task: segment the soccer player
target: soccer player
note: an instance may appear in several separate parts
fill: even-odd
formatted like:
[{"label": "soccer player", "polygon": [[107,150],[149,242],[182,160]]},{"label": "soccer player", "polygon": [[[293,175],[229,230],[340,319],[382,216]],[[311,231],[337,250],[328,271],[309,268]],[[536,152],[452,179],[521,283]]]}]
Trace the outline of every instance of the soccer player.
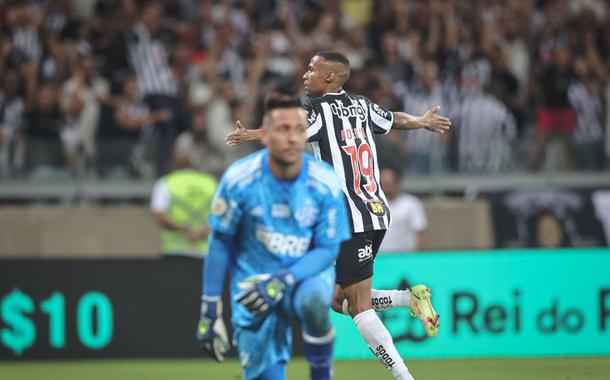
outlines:
[{"label": "soccer player", "polygon": [[197,331],[197,339],[216,360],[221,361],[229,346],[221,315],[221,292],[227,268],[231,271],[232,321],[234,336],[246,379],[278,380],[285,379],[284,368],[291,355],[291,318],[296,318],[302,329],[305,355],[310,364],[311,380],[330,379],[334,336],[329,316],[334,290],[334,271],[332,265],[339,251],[340,243],[350,237],[347,213],[340,181],[330,166],[305,153],[307,119],[298,99],[274,98],[268,101],[263,123],[262,140],[267,149],[256,152],[233,164],[223,176],[213,202],[209,225],[212,230],[208,258],[205,263],[201,316]]},{"label": "soccer player", "polygon": [[[437,114],[440,108],[435,107],[425,112],[423,116],[414,116],[401,112],[389,112],[365,97],[347,93],[342,89],[350,74],[349,60],[339,52],[319,52],[311,60],[303,77],[305,92],[309,99],[305,106],[308,113],[307,139],[316,158],[332,165],[342,181],[342,188],[348,203],[353,237],[342,244],[336,264],[336,291],[332,309],[338,312],[351,315],[360,334],[365,340],[372,351],[389,370],[396,379],[413,379],[411,374],[396,350],[391,336],[375,312],[398,306],[408,307],[412,315],[418,317],[430,337],[436,336],[439,328],[438,317],[430,302],[431,290],[423,284],[407,290],[372,290],[373,263],[390,221],[390,212],[387,200],[381,187],[374,134],[386,134],[391,128],[408,130],[424,128],[432,132],[443,133],[451,128],[450,120]],[[227,136],[227,143],[230,147],[261,138],[263,131],[256,129],[247,129],[237,120],[235,130]]]}]

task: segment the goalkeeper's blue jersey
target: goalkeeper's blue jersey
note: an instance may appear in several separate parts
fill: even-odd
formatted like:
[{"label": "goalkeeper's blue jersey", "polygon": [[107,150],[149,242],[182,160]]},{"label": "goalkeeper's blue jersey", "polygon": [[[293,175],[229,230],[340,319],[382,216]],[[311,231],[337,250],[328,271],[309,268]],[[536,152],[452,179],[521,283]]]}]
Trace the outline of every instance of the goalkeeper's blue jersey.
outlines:
[{"label": "goalkeeper's blue jersey", "polygon": [[[230,264],[232,297],[239,292],[238,284],[250,276],[267,273],[272,274],[283,268],[289,267],[314,248],[337,244],[351,237],[350,227],[340,180],[330,166],[305,153],[302,168],[296,179],[290,181],[277,179],[270,171],[268,150],[261,150],[249,155],[230,166],[221,179],[213,202],[209,225],[213,231],[232,236],[238,251]],[[238,326],[248,326],[254,323],[255,319],[246,308],[232,301],[232,322]]]}]

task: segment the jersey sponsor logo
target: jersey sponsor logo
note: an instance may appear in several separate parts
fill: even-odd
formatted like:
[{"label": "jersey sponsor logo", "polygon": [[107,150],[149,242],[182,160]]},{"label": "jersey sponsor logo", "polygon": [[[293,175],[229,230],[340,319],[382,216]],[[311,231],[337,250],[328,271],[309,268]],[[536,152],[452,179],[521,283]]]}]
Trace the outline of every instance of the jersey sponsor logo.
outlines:
[{"label": "jersey sponsor logo", "polygon": [[365,121],[366,113],[364,108],[358,104],[354,104],[347,107],[340,103],[332,103],[330,105],[332,113],[338,116],[343,118],[352,117],[357,117],[363,121]]},{"label": "jersey sponsor logo", "polygon": [[390,120],[390,112],[383,109],[378,105],[374,103],[372,103],[372,107],[373,111],[383,118]]},{"label": "jersey sponsor logo", "polygon": [[295,213],[295,218],[299,224],[300,227],[303,228],[309,227],[313,225],[319,213],[318,208],[314,207],[311,201],[307,199],[302,207],[298,209]]},{"label": "jersey sponsor logo", "polygon": [[377,216],[383,216],[386,212],[384,204],[380,202],[374,202],[376,201],[372,202],[367,202],[367,206],[371,213],[372,213]]},{"label": "jersey sponsor logo", "polygon": [[390,356],[387,352],[383,345],[379,345],[375,350],[374,353],[382,364],[387,368],[390,369],[395,365],[395,362]]},{"label": "jersey sponsor logo", "polygon": [[271,210],[272,217],[279,218],[286,218],[290,217],[290,209],[289,205],[285,204],[273,204],[272,207],[272,212]]},{"label": "jersey sponsor logo", "polygon": [[266,249],[274,255],[293,257],[302,257],[307,251],[310,244],[310,238],[287,234],[272,231],[260,225],[256,227],[255,237],[266,247]]},{"label": "jersey sponsor logo", "polygon": [[211,209],[212,214],[218,216],[220,216],[224,214],[227,210],[227,203],[225,199],[221,197],[218,197],[214,199]]},{"label": "jersey sponsor logo", "polygon": [[361,262],[369,260],[373,260],[372,245],[373,244],[367,244],[365,247],[358,249],[358,261]]}]

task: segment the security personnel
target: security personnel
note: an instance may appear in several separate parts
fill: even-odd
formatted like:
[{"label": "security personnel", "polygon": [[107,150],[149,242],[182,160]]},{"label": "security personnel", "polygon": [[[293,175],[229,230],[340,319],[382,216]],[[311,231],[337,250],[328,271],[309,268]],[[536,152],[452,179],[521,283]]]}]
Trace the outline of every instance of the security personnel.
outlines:
[{"label": "security personnel", "polygon": [[174,171],[159,179],[154,186],[151,198],[151,209],[155,219],[162,228],[161,239],[161,252],[165,255],[177,255],[203,258],[207,254],[208,244],[207,239],[209,232],[207,222],[210,211],[211,202],[217,186],[217,180],[210,175],[199,172],[193,168],[187,155],[175,152],[173,160]]}]

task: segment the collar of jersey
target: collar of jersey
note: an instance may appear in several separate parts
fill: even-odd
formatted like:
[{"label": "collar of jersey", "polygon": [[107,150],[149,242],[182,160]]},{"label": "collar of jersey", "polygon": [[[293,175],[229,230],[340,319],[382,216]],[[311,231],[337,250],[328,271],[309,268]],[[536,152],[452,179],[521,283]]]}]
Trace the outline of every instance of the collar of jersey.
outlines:
[{"label": "collar of jersey", "polygon": [[275,181],[282,184],[293,184],[297,182],[303,182],[307,175],[307,155],[303,153],[302,165],[299,173],[297,177],[293,180],[286,180],[277,178],[271,171],[269,165],[269,152],[265,149],[263,154],[262,161],[262,165],[263,175],[273,179]]},{"label": "collar of jersey", "polygon": [[332,95],[330,96],[335,96],[345,94],[345,90],[342,89],[339,93],[333,92],[326,93],[322,96]]}]

